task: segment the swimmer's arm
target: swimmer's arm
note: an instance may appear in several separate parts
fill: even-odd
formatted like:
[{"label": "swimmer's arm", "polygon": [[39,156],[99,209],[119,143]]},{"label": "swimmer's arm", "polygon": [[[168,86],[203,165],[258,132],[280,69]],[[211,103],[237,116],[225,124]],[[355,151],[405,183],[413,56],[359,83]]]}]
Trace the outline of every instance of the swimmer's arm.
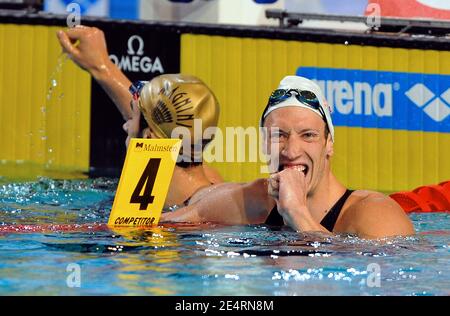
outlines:
[{"label": "swimmer's arm", "polygon": [[375,192],[353,205],[344,213],[342,218],[343,226],[342,230],[347,233],[353,233],[362,238],[369,239],[375,239],[387,237],[402,236],[409,236],[415,233],[413,225],[410,219],[395,201],[381,193]]},{"label": "swimmer's arm", "polygon": [[229,183],[222,184],[217,189],[212,191],[208,196],[191,205],[170,213],[163,213],[161,219],[162,221],[181,222],[212,222],[233,225],[262,223],[267,216],[270,203],[269,197],[266,195],[267,189],[264,183],[264,178],[250,183],[245,184]]},{"label": "swimmer's arm", "polygon": [[132,116],[130,106],[130,102],[132,99],[129,89],[131,82],[123,73],[114,63],[110,62],[110,64],[93,76],[116,106],[125,121],[129,120]]},{"label": "swimmer's arm", "polygon": [[63,49],[74,62],[81,68],[89,72],[101,86],[115,104],[125,120],[131,119],[132,113],[129,105],[132,98],[128,90],[131,83],[119,68],[110,60],[103,32],[99,28],[80,26],[79,27],[71,28],[64,31],[61,30],[57,32],[58,39]]}]

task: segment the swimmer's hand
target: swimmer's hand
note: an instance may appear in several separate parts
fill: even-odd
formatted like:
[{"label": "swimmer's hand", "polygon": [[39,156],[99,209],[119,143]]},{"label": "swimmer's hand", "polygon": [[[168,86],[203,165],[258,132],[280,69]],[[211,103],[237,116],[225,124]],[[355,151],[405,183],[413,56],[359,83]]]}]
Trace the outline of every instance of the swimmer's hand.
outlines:
[{"label": "swimmer's hand", "polygon": [[268,186],[268,194],[275,199],[279,213],[283,217],[285,224],[298,231],[303,231],[320,230],[315,223],[311,223],[312,218],[307,206],[307,188],[303,166],[297,166],[295,167],[285,169],[280,172],[270,175]]},{"label": "swimmer's hand", "polygon": [[80,26],[79,26],[65,30],[66,31],[60,30],[57,33],[57,37],[64,51],[78,66],[87,71],[97,80],[112,64],[109,58],[104,34],[100,29],[93,27]]},{"label": "swimmer's hand", "polygon": [[288,208],[292,204],[297,203],[296,205],[306,205],[306,195],[307,191],[304,172],[303,174],[303,166],[298,166],[294,167],[288,168],[271,175],[268,182],[268,194],[281,204],[280,206]]}]

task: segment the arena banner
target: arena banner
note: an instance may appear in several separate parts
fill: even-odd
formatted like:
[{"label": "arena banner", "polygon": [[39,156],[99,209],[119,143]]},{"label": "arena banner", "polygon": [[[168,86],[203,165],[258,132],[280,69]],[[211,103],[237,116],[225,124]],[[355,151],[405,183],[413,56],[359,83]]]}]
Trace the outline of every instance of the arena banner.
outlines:
[{"label": "arena banner", "polygon": [[417,131],[450,133],[450,75],[399,72],[375,71],[352,69],[342,69],[315,67],[299,67],[296,72],[297,75],[313,79],[321,88],[333,112],[333,121],[336,126],[342,126]]}]

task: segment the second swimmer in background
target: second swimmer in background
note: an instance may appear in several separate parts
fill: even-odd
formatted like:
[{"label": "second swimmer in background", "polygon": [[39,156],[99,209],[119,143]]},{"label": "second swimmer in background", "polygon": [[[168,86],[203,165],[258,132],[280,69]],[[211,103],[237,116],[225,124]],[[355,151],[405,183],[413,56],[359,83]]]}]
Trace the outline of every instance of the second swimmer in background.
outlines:
[{"label": "second swimmer in background", "polygon": [[[113,101],[125,120],[124,129],[128,135],[126,145],[131,137],[152,138],[171,138],[172,130],[179,126],[186,127],[193,136],[194,119],[201,119],[202,125],[201,136],[206,128],[217,126],[219,115],[219,104],[211,89],[199,79],[193,76],[178,74],[161,75],[148,82],[140,82],[133,84],[109,58],[106,43],[103,32],[97,28],[80,26],[63,31],[58,31],[57,36],[62,48],[77,65],[91,74]],[[210,139],[202,139],[200,146],[196,146],[188,158],[185,153],[182,161],[176,165],[165,204],[165,209],[188,205],[198,200],[208,192],[208,188],[213,184],[224,182],[222,178],[216,170],[204,164],[201,159],[188,159],[201,156],[201,150],[209,143]],[[181,113],[179,107],[180,101],[189,102],[190,106],[185,108]]]}]

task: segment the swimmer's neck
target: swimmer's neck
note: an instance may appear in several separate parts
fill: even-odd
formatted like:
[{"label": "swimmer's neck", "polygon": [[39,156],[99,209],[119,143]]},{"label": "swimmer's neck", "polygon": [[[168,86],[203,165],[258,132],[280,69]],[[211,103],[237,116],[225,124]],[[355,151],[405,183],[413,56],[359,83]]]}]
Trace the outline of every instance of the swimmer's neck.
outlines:
[{"label": "swimmer's neck", "polygon": [[322,178],[320,182],[314,190],[308,194],[307,203],[312,216],[319,222],[320,222],[324,215],[336,202],[346,191],[346,187],[341,183],[339,181],[332,172],[328,172],[328,175]]}]

